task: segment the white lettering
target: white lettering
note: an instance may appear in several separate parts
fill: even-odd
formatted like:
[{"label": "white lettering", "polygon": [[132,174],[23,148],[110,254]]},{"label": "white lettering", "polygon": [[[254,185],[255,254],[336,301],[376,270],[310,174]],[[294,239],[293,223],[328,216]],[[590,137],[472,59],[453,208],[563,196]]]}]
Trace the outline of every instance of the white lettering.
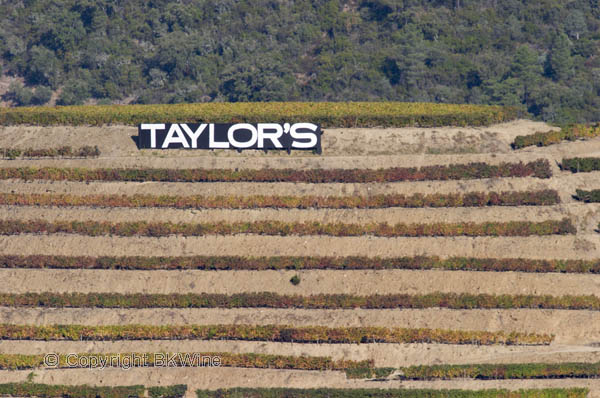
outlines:
[{"label": "white lettering", "polygon": [[[228,131],[228,140],[234,148],[249,148],[256,144],[258,137],[257,129],[250,124],[244,123],[239,123],[241,124],[236,124],[230,127]],[[237,141],[235,138],[235,132],[238,130],[247,130],[251,132],[251,140],[244,142]]]},{"label": "white lettering", "polygon": [[188,136],[190,137],[191,141],[191,148],[197,148],[197,141],[199,137],[204,131],[207,125],[205,124],[201,124],[195,132],[192,132],[192,131],[187,124],[181,124],[181,126]]},{"label": "white lettering", "polygon": [[[304,149],[313,148],[317,144],[318,140],[316,133],[318,126],[314,124],[310,123],[297,123],[293,124],[290,130],[290,134],[293,139],[292,146],[294,148]],[[309,129],[314,132],[298,132],[297,129]],[[296,142],[296,140],[310,140],[307,142]]]},{"label": "white lettering", "polygon": [[151,148],[156,148],[156,131],[159,130],[164,130],[165,128],[165,124],[142,124],[141,127],[142,130],[150,130],[151,144]]},{"label": "white lettering", "polygon": [[[279,139],[283,134],[283,129],[280,124],[270,123],[258,123],[258,148],[262,149],[265,147],[264,140],[267,139],[271,141],[276,148],[281,148],[283,147],[279,140]],[[266,133],[265,130],[275,130],[275,132]]]},{"label": "white lettering", "polygon": [[209,148],[212,149],[228,149],[230,146],[228,142],[217,142],[215,141],[214,130],[214,124],[210,124],[209,127]]},{"label": "white lettering", "polygon": [[[189,148],[189,145],[185,136],[181,130],[180,126],[177,124],[172,124],[164,141],[162,147],[164,149],[169,148],[169,145],[173,143],[178,143],[182,144],[184,148]],[[176,134],[176,137],[173,135]]]}]

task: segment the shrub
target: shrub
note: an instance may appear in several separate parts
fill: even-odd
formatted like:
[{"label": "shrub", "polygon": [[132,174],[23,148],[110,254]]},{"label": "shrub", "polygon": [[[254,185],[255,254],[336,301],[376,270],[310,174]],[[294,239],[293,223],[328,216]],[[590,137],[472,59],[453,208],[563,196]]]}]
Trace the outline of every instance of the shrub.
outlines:
[{"label": "shrub", "polygon": [[600,122],[593,125],[587,125],[577,124],[564,127],[559,131],[541,132],[537,132],[531,135],[521,136],[517,136],[512,144],[513,149],[518,149],[529,146],[536,146],[540,147],[558,143],[565,140],[572,141],[579,139],[591,138],[600,135]]},{"label": "shrub", "polygon": [[[0,125],[24,124],[47,125],[59,124],[76,125],[128,124],[133,126],[142,123],[186,122],[190,123],[287,122],[291,123],[311,121],[326,127],[373,127],[377,126],[396,127],[414,126],[429,127],[453,125],[462,126],[472,125],[476,126],[487,125],[516,119],[519,115],[518,109],[513,107],[419,103],[381,102],[356,102],[352,103],[330,102],[312,103],[308,102],[222,103],[207,103],[166,105],[113,105],[93,106],[43,107],[15,109],[6,108],[0,109]],[[67,83],[58,102],[65,105],[80,103],[89,95],[89,88],[84,81],[77,80]]]},{"label": "shrub", "polygon": [[[68,359],[70,354],[59,354],[57,365],[51,368],[97,367],[112,366],[116,364],[128,364],[132,367],[146,367],[163,366],[168,357],[170,366],[184,367],[197,366],[199,362],[205,366],[216,366],[250,368],[288,369],[305,370],[338,370],[342,371],[353,368],[373,367],[373,362],[368,360],[362,361],[340,360],[335,361],[328,357],[290,356],[247,353],[210,352],[202,353],[198,352],[190,353],[145,353],[79,353],[75,355],[81,360],[75,363]],[[45,368],[43,354],[36,355],[0,354],[0,369],[7,369],[11,370]],[[120,361],[112,360],[119,357]],[[204,359],[209,359],[205,363]]]},{"label": "shrub", "polygon": [[577,189],[576,192],[575,198],[578,200],[588,203],[596,202],[600,202],[600,190],[598,189],[593,190],[589,191]]},{"label": "shrub", "polygon": [[[130,196],[120,195],[88,195],[12,193],[0,193],[0,205],[35,206],[89,206],[112,207],[164,207],[185,209],[192,208],[228,208],[235,209],[258,208],[333,208],[337,209],[356,208],[419,207],[451,207],[551,205],[560,203],[558,192],[554,190],[542,190],[525,192],[491,192],[487,193],[473,192],[462,194],[436,194],[428,195],[416,194],[409,196],[399,194],[364,196],[329,197],[307,196],[239,196],[235,195],[225,196],[166,196],[136,195]],[[97,153],[91,154],[85,153],[86,156],[97,156]]]},{"label": "shrub", "polygon": [[7,293],[0,293],[0,306],[16,307],[131,308],[295,308],[318,309],[352,309],[356,308],[373,309],[412,308],[487,309],[497,308],[510,309],[522,308],[543,309],[600,310],[600,297],[589,295],[542,296],[534,295],[505,295],[438,293],[420,295],[398,294],[361,296],[343,294],[319,294],[306,296],[296,295],[284,295],[268,292],[242,293],[229,295],[223,294],[138,294],[102,293],[54,293],[46,292],[17,294]]},{"label": "shrub", "polygon": [[425,365],[400,368],[400,374],[399,378],[418,380],[445,379],[463,378],[482,379],[512,379],[565,378],[587,378],[600,376],[600,362],[595,363],[554,363],[550,364],[538,363],[516,364],[486,364],[464,365]]},{"label": "shrub", "polygon": [[513,258],[488,258],[450,257],[446,259],[422,256],[389,258],[367,257],[330,257],[308,256],[304,257],[284,256],[261,257],[218,256],[152,257],[133,256],[115,257],[110,256],[94,257],[85,256],[7,255],[0,255],[0,268],[36,268],[81,269],[175,270],[180,269],[217,270],[258,270],[345,269],[372,269],[376,270],[389,269],[432,269],[478,271],[498,271],[584,273],[600,273],[600,260],[544,260]]},{"label": "shrub", "polygon": [[420,168],[351,169],[245,169],[237,171],[226,169],[105,169],[59,168],[44,167],[40,168],[0,168],[0,179],[89,181],[133,181],[142,182],[151,181],[174,182],[285,182],[330,183],[340,182],[353,183],[411,181],[440,180],[458,180],[505,177],[526,177],[549,178],[552,174],[548,161],[540,159],[529,163],[502,163],[498,165],[490,165],[483,163],[476,163],[442,166],[427,166]]},{"label": "shrub", "polygon": [[60,221],[50,222],[42,220],[24,220],[0,220],[0,235],[11,235],[27,233],[67,233],[91,236],[111,235],[120,236],[142,236],[159,237],[173,235],[191,236],[249,234],[280,236],[301,235],[354,236],[371,235],[379,237],[466,236],[540,236],[558,234],[573,234],[577,231],[569,219],[532,222],[521,221],[473,223],[398,224],[390,225],[385,223],[373,224],[354,224],[307,222],[288,222],[272,221],[199,223],[195,224],[162,222],[119,222],[115,223],[88,221]]},{"label": "shrub", "polygon": [[294,285],[298,285],[300,282],[300,278],[297,274],[293,276],[290,280],[290,282]]},{"label": "shrub", "polygon": [[69,146],[64,146],[57,148],[34,149],[32,148],[23,149],[11,148],[0,148],[0,154],[3,154],[5,158],[14,159],[21,156],[30,158],[43,157],[96,157],[100,155],[100,151],[98,147],[84,146],[75,150]]},{"label": "shrub", "polygon": [[148,388],[148,394],[150,398],[183,398],[187,390],[187,385],[174,385],[172,386],[166,386],[152,387]]},{"label": "shrub", "polygon": [[538,334],[451,330],[435,329],[420,329],[369,327],[340,327],[332,328],[321,326],[296,327],[287,325],[195,325],[173,326],[129,325],[95,326],[71,325],[58,325],[38,326],[2,324],[0,328],[0,337],[4,340],[52,340],[93,341],[185,339],[192,340],[235,340],[338,344],[361,343],[423,343],[491,345],[495,344],[518,345],[533,345],[550,344],[554,336]]},{"label": "shrub", "polygon": [[436,389],[415,389],[411,388],[389,389],[333,389],[329,388],[309,389],[275,388],[232,388],[230,389],[208,390],[196,390],[197,398],[585,398],[589,392],[588,388],[516,390],[458,390]]},{"label": "shrub", "polygon": [[581,172],[589,172],[593,171],[600,170],[600,158],[579,158],[565,158],[560,165],[560,168],[564,170],[568,170],[574,173]]},{"label": "shrub", "polygon": [[6,383],[0,385],[0,395],[4,396],[19,397],[56,398],[54,397],[71,398],[143,398],[145,389],[144,386],[138,385],[130,386],[102,387],[83,385],[54,385],[31,383]]}]

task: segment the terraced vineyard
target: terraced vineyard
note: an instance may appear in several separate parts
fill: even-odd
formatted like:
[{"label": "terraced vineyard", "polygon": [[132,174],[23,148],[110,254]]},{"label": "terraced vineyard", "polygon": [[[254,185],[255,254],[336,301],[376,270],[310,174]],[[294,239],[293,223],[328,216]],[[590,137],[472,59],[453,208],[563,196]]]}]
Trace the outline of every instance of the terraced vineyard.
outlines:
[{"label": "terraced vineyard", "polygon": [[[39,116],[53,126],[7,125],[0,128],[0,215],[0,394],[11,396],[160,397],[420,397],[559,398],[600,397],[600,207],[594,189],[600,189],[600,173],[594,162],[576,160],[600,156],[600,138],[579,141],[567,134],[554,134],[549,146],[511,149],[515,137],[558,130],[543,123],[477,114],[477,127],[326,127],[323,134],[323,155],[301,152],[139,151],[135,144],[136,127],[116,124],[100,126],[63,125],[59,122],[99,124],[111,115],[104,110],[97,119]],[[30,123],[27,111],[1,117],[7,123]],[[336,117],[326,123],[350,125],[336,107]],[[43,360],[47,353],[55,353],[51,366]],[[423,119],[401,118],[403,126]],[[480,126],[488,120],[504,120],[499,124]],[[132,111],[127,120],[140,118]]]}]

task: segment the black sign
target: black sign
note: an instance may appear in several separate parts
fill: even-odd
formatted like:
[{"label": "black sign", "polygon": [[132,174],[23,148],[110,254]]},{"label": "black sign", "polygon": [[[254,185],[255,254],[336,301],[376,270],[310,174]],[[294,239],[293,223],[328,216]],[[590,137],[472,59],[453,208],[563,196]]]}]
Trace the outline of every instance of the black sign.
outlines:
[{"label": "black sign", "polygon": [[308,123],[265,123],[251,124],[247,123],[227,124],[195,124],[175,123],[173,124],[139,124],[138,129],[138,148],[143,149],[234,149],[240,151],[246,149],[273,150],[311,150],[321,154],[321,136],[322,132],[319,125]]}]

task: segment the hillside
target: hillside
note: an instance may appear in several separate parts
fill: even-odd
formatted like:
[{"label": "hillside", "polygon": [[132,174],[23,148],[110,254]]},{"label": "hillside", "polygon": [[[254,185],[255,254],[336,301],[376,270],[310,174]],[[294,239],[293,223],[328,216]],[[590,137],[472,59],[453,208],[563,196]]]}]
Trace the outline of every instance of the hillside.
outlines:
[{"label": "hillside", "polygon": [[[575,191],[600,188],[600,163],[568,158],[600,156],[599,137],[512,149],[516,137],[560,130],[545,123],[517,118],[513,109],[451,106],[432,107],[429,122],[447,120],[448,114],[468,125],[417,127],[419,104],[376,104],[360,117],[356,104],[322,104],[340,112],[319,116],[319,104],[272,104],[249,111],[244,103],[198,106],[122,107],[25,108],[0,111],[0,250],[0,392],[6,396],[150,397],[279,398],[288,397],[457,398],[592,398],[600,396],[600,233],[600,205],[577,199]],[[133,139],[138,129],[126,120],[153,117],[202,119],[216,109],[223,119],[237,119],[244,108],[250,121],[260,113],[294,118],[314,105],[314,114],[329,121],[322,137],[323,155],[307,152],[138,150]],[[220,360],[219,366],[190,366],[180,357],[165,367],[155,360],[145,366],[127,362],[131,369],[98,365],[107,358],[127,358],[164,353],[199,353]],[[388,128],[368,125],[392,107],[397,117]],[[56,353],[54,366],[43,361],[46,353]],[[484,116],[502,119],[496,123],[477,123]],[[71,363],[68,354],[76,353],[79,362]]]},{"label": "hillside", "polygon": [[279,1],[266,0],[176,1],[129,1],[21,0],[1,3],[0,52],[3,77],[0,82],[5,105],[105,103],[161,103],[243,101],[402,101],[514,105],[547,122],[597,121],[599,78],[598,50],[600,9],[596,1],[540,1],[452,0],[422,1],[360,0]]}]

